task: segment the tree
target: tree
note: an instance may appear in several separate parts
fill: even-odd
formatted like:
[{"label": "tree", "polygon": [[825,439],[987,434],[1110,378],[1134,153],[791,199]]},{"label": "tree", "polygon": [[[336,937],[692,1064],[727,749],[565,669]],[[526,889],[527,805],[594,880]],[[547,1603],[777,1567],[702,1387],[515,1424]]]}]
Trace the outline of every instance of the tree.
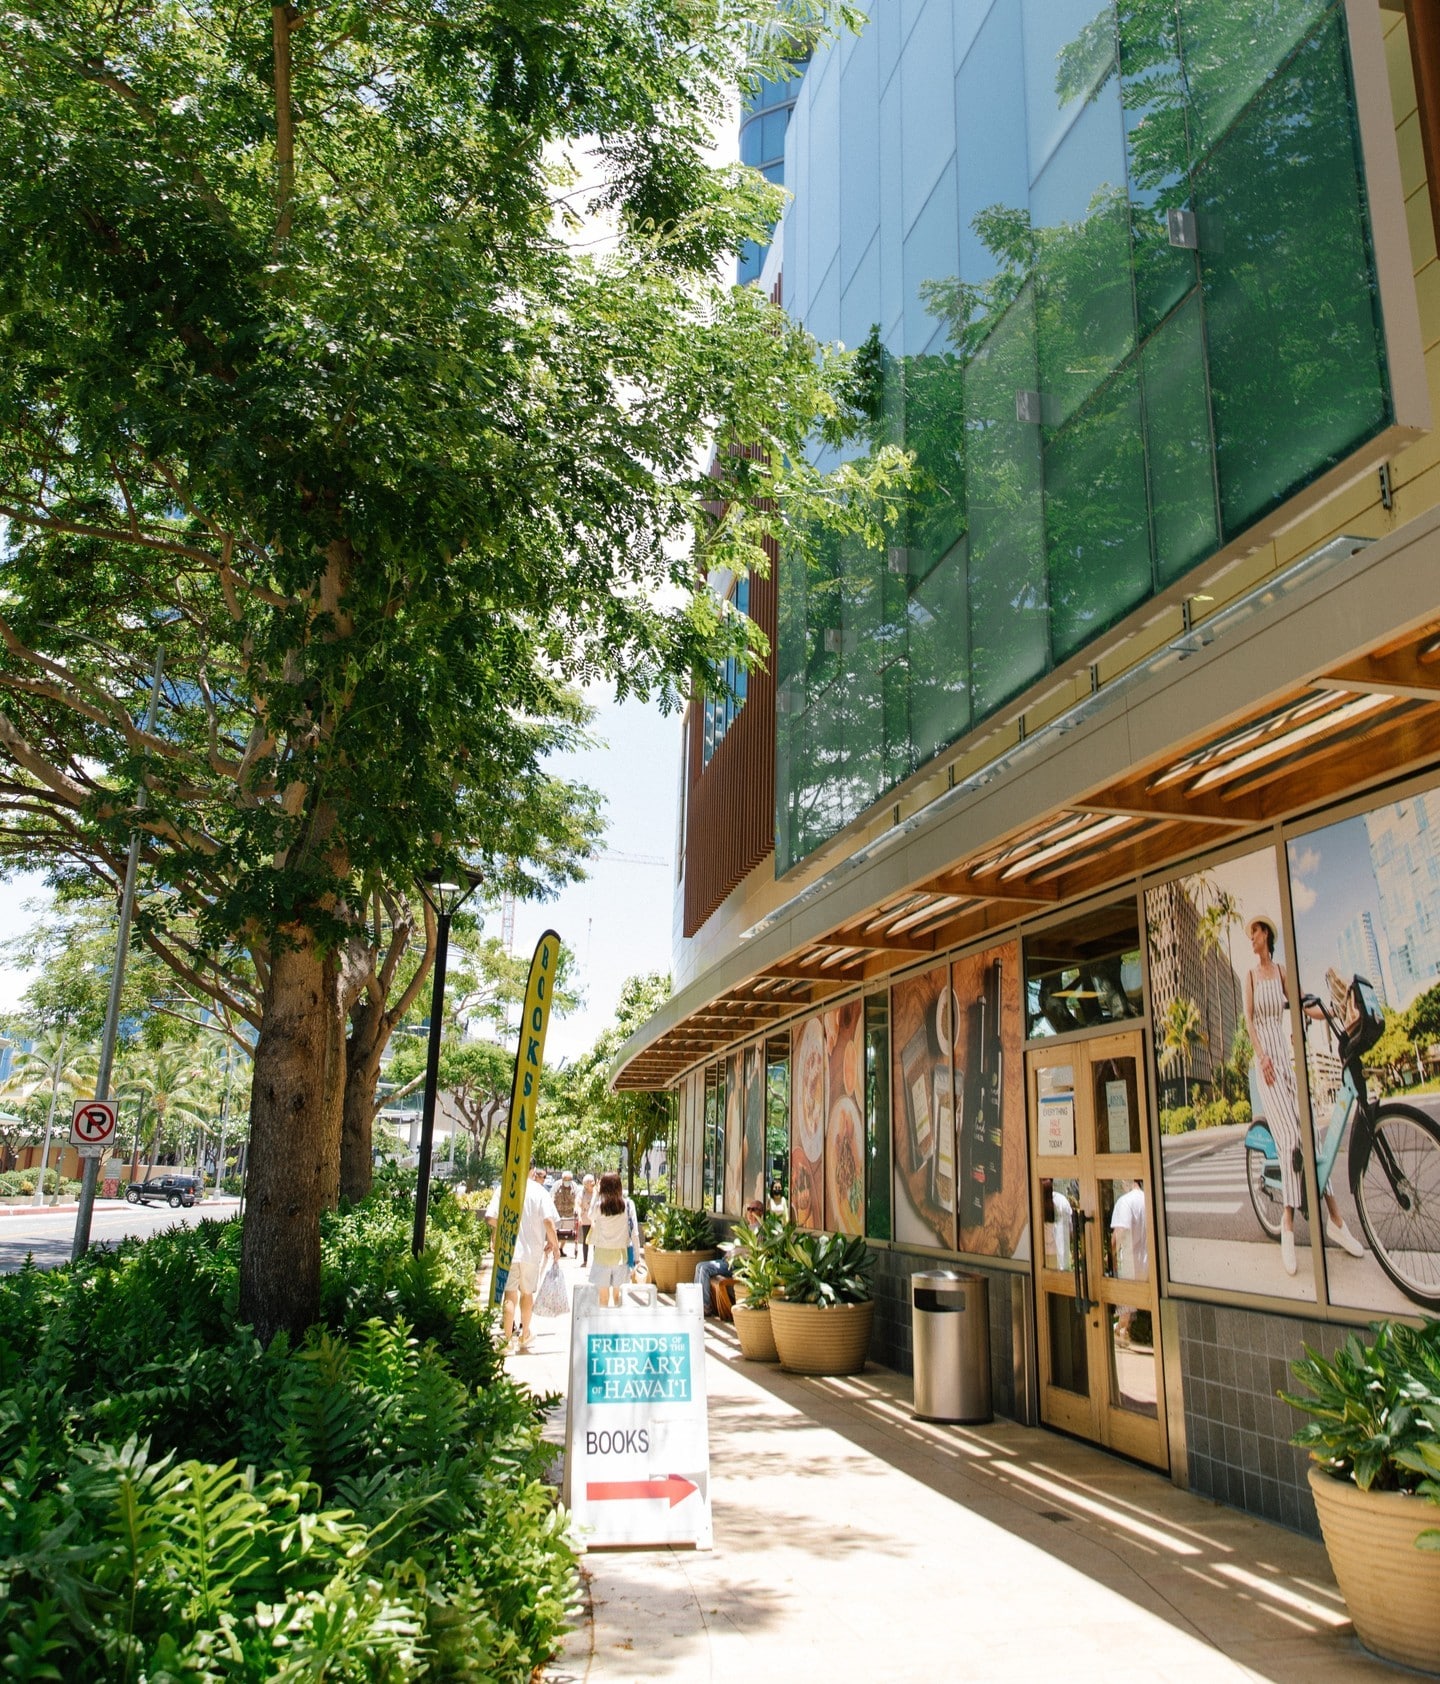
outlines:
[{"label": "tree", "polygon": [[210,1126],[218,1111],[218,1098],[203,1056],[195,1046],[171,1041],[156,1047],[139,1045],[126,1056],[116,1090],[138,1101],[130,1175],[135,1176],[143,1150],[148,1162],[147,1176],[169,1142],[179,1151]]},{"label": "tree", "polygon": [[94,1096],[96,1065],[91,1048],[78,1041],[69,1022],[63,1022],[42,1032],[29,1049],[18,1048],[12,1057],[11,1075],[0,1090],[0,1099],[9,1104],[19,1100],[27,1109],[26,1123],[44,1132],[43,1138],[54,1138],[50,1131],[57,1116],[63,1115],[61,1102]]},{"label": "tree", "polygon": [[[724,286],[716,263],[773,218],[778,197],[751,172],[710,167],[706,151],[735,86],[754,68],[776,70],[812,13],[752,0],[725,7],[636,8],[626,0],[468,0],[225,8],[205,0],[19,0],[0,19],[0,363],[0,515],[9,520],[0,621],[0,766],[17,848],[35,834],[116,864],[133,829],[144,834],[149,878],[193,914],[198,945],[219,969],[244,954],[258,994],[240,1311],[262,1336],[306,1326],[319,1310],[319,1213],[339,1198],[348,1004],[366,989],[353,960],[371,898],[466,857],[491,881],[543,889],[570,829],[569,804],[543,763],[581,727],[568,685],[607,678],[619,692],[673,696],[691,673],[761,641],[696,586],[709,567],[759,564],[766,533],[804,534],[814,514],[870,532],[887,516],[898,454],[822,478],[805,464],[811,439],[840,440],[851,415],[848,364],[823,353],[759,294]],[[569,250],[560,237],[568,149],[585,139],[600,170],[592,202],[615,232],[603,255]],[[138,727],[158,644],[167,663],[156,730]]]},{"label": "tree", "polygon": [[593,1047],[562,1075],[557,1118],[541,1120],[555,1132],[568,1131],[567,1153],[572,1156],[581,1145],[603,1154],[605,1148],[625,1150],[630,1189],[633,1193],[636,1166],[653,1144],[665,1138],[670,1120],[669,1096],[661,1092],[613,1091],[610,1077],[621,1046],[671,995],[671,980],[667,974],[649,973],[629,977],[621,987],[614,1023],[598,1037]]},{"label": "tree", "polygon": [[1157,1061],[1166,1069],[1178,1062],[1182,1068],[1182,1104],[1188,1105],[1188,1081],[1195,1051],[1206,1039],[1200,1012],[1195,1002],[1183,996],[1177,996],[1169,1004],[1161,1022],[1161,1045]]}]

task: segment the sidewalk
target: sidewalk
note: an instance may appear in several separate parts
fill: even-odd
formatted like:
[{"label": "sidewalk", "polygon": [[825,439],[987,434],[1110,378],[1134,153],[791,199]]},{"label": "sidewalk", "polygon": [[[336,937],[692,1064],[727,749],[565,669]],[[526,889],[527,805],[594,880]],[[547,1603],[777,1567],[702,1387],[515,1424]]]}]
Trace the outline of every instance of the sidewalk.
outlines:
[{"label": "sidewalk", "polygon": [[[596,1551],[584,1557],[587,1613],[546,1677],[553,1684],[825,1679],[827,1684],[868,1684],[890,1679],[1043,1680],[1075,1684],[1140,1675],[1159,1684],[1261,1679],[1337,1684],[1415,1676],[1370,1658],[1356,1643],[1320,1544],[1175,1488],[1167,1479],[1073,1440],[1001,1421],[980,1429],[925,1424],[911,1418],[909,1378],[873,1366],[853,1379],[811,1380],[742,1361],[731,1328],[710,1322],[707,1338],[715,1550]],[[538,1392],[565,1391],[570,1320],[537,1320],[534,1353],[509,1359],[510,1371]],[[563,1408],[552,1423],[552,1436],[563,1442]]]}]

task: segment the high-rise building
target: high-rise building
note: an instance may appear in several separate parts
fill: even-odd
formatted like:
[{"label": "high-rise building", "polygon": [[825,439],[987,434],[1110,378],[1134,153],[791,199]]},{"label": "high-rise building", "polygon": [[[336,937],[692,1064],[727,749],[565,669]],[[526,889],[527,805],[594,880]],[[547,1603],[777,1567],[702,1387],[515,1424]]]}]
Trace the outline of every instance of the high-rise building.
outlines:
[{"label": "high-rise building", "polygon": [[1395,992],[1394,1004],[1402,1010],[1440,978],[1440,796],[1421,794],[1366,815],[1366,827],[1388,945]]},{"label": "high-rise building", "polygon": [[1383,1005],[1391,1005],[1392,990],[1387,979],[1391,967],[1382,954],[1371,912],[1362,909],[1342,930],[1339,945],[1341,974],[1347,980],[1354,975],[1361,975],[1372,981]]},{"label": "high-rise building", "polygon": [[[861,348],[869,420],[853,451],[901,443],[915,460],[903,507],[882,545],[817,533],[750,580],[747,608],[773,651],[724,720],[698,699],[688,714],[674,996],[621,1052],[618,1085],[677,1092],[673,1195],[735,1218],[723,1166],[744,1148],[719,1097],[737,1057],[762,1059],[792,1205],[805,1224],[864,1234],[877,1259],[874,1360],[910,1367],[910,1273],[950,1261],[990,1279],[995,1401],[1002,1414],[1092,1438],[1222,1499],[1298,1526],[1313,1524],[1307,1491],[1270,1408],[1270,1355],[1301,1348],[1313,1323],[1440,1310],[1440,1253],[1363,1230],[1364,1264],[1324,1239],[1312,1205],[1322,1172],[1309,1122],[1341,1081],[1337,1044],[1301,998],[1324,981],[1298,975],[1283,850],[1325,824],[1366,811],[1381,917],[1352,921],[1341,951],[1402,1006],[1440,972],[1440,456],[1429,393],[1440,388],[1440,0],[1177,0],[1135,7],[1083,0],[875,0],[864,28],[813,53],[782,132],[787,208],[763,265],[764,285],[819,338]],[[1161,1135],[1174,1078],[1158,1064],[1162,1019],[1182,997],[1197,1005],[1191,1079],[1247,1040],[1252,1118]],[[1146,1224],[1149,1278],[1116,1280],[1112,1224]],[[758,98],[743,145],[755,163],[779,169],[781,125]],[[1326,1184],[1351,1230],[1362,1229],[1342,1155]],[[1280,1246],[1284,1197],[1293,1198],[1294,1256]],[[1182,885],[1216,883],[1204,907]]]}]

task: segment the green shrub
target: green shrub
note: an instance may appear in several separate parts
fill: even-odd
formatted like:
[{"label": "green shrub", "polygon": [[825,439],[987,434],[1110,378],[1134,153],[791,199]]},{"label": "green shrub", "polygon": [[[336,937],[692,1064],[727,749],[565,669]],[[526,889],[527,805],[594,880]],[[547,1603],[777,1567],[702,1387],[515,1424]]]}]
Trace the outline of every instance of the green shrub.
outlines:
[{"label": "green shrub", "polygon": [[322,1228],[324,1318],[295,1349],[281,1336],[265,1349],[236,1321],[240,1222],[201,1221],[46,1274],[30,1267],[0,1282],[0,1649],[14,1678],[260,1680],[278,1676],[348,1681],[461,1678],[523,1684],[553,1650],[574,1598],[573,1559],[542,1471],[554,1451],[540,1438],[541,1406],[502,1373],[489,1316],[473,1303],[474,1268],[485,1247],[485,1224],[437,1189],[424,1256],[410,1256],[411,1201],[402,1183],[384,1182],[370,1201],[327,1218]]},{"label": "green shrub", "polygon": [[780,1294],[787,1302],[820,1305],[856,1304],[869,1301],[872,1296],[871,1280],[875,1257],[863,1238],[835,1233],[810,1233],[791,1225],[784,1230],[783,1242],[775,1254],[775,1273]]},{"label": "green shrub", "polygon": [[[26,1169],[0,1172],[0,1196],[11,1197],[29,1197],[35,1192],[40,1173],[38,1165]],[[52,1166],[45,1170],[45,1190],[47,1195],[53,1195],[63,1191],[64,1186],[78,1187],[78,1183],[62,1183],[58,1170]]]},{"label": "green shrub", "polygon": [[1331,1360],[1308,1348],[1290,1369],[1305,1391],[1279,1394],[1284,1401],[1311,1418],[1290,1441],[1309,1450],[1312,1459],[1331,1475],[1367,1489],[1419,1492],[1440,1501],[1440,1463],[1422,1454],[1424,1446],[1440,1444],[1440,1321],[1429,1321],[1418,1329],[1401,1322],[1372,1323],[1368,1342],[1352,1332]]},{"label": "green shrub", "polygon": [[652,1214],[647,1230],[650,1243],[658,1250],[671,1251],[698,1251],[712,1249],[715,1243],[715,1233],[713,1219],[708,1212],[666,1204]]}]

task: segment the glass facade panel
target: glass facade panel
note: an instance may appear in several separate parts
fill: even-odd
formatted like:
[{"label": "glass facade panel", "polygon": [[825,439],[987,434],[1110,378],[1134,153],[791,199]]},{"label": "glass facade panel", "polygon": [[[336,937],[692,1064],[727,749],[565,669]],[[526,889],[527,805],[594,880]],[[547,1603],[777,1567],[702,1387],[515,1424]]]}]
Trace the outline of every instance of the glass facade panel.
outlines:
[{"label": "glass facade panel", "polygon": [[1017,417],[1021,396],[1036,391],[1034,292],[1028,287],[992,332],[969,366],[967,381],[967,499],[970,523],[969,599],[971,695],[974,719],[984,717],[1042,673],[1048,665],[1048,637],[1041,501],[1041,428]]},{"label": "glass facade panel", "polygon": [[1142,358],[1147,463],[1151,488],[1158,581],[1163,588],[1218,546],[1219,534],[1212,439],[1199,296],[1195,295],[1148,341]]},{"label": "glass facade panel", "polygon": [[1107,97],[1082,111],[1031,191],[1031,206],[1037,282],[1039,377],[1044,419],[1051,425],[1060,425],[1132,351],[1135,338],[1134,294],[1129,261],[1129,213],[1126,199],[1123,136],[1117,99]]},{"label": "glass facade panel", "polygon": [[1045,451],[1045,519],[1052,633],[1057,660],[1074,653],[1151,593],[1152,575],[1138,371],[1128,367],[1096,396],[1095,400],[1048,440]]},{"label": "glass facade panel", "polygon": [[1228,538],[1373,433],[1389,419],[1389,394],[1364,201],[1343,20],[1337,13],[1296,55],[1289,74],[1268,84],[1198,173],[1195,184],[1224,534]]},{"label": "glass facade panel", "polygon": [[1179,9],[1190,121],[1198,154],[1220,143],[1252,98],[1287,60],[1322,14],[1332,8],[1333,0],[1187,0]]},{"label": "glass facade panel", "polygon": [[[781,701],[776,866],[783,873],[912,772],[998,712],[1057,664],[1083,662],[1091,642],[1387,426],[1392,416],[1344,15],[1340,0],[1198,0],[1119,7],[1101,0],[912,0],[882,9],[847,55],[827,48],[801,84],[786,156],[796,200],[786,228],[786,306],[818,334],[867,346],[877,394],[872,442],[902,442],[917,462],[903,518],[881,554],[813,559],[782,582],[778,667],[798,693]],[[811,599],[797,615],[784,598],[797,587]]]}]

